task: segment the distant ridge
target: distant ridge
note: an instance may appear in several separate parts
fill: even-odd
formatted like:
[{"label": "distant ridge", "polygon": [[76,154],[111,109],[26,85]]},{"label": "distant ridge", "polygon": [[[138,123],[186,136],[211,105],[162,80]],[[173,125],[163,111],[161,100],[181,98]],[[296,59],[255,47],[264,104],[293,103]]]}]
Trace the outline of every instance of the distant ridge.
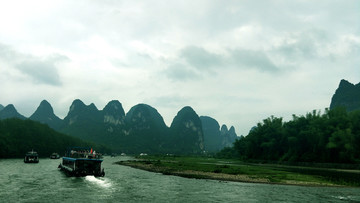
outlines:
[{"label": "distant ridge", "polygon": [[0,119],[15,118],[17,118],[25,120],[26,118],[26,117],[18,113],[13,104],[10,104],[8,105],[0,111]]},{"label": "distant ridge", "polygon": [[221,129],[222,147],[232,147],[233,141],[234,143],[237,137],[237,133],[236,135],[235,129],[232,125],[228,131],[228,129],[226,125],[222,125]]},{"label": "distant ridge", "polygon": [[[193,109],[189,106],[182,108],[174,118],[170,127],[166,126],[163,118],[157,110],[149,105],[145,104],[138,104],[132,107],[126,114],[120,102],[116,100],[112,100],[100,111],[93,103],[87,105],[79,99],[75,99],[69,108],[69,112],[65,118],[61,119],[55,115],[51,104],[45,100],[42,101],[36,110],[28,119],[36,121],[46,124],[50,127],[62,133],[85,140],[105,145],[118,152],[133,153],[162,153],[185,154],[203,153],[204,151],[213,152],[219,151],[224,147],[232,144],[232,139],[228,139],[230,134],[236,134],[232,126],[234,133],[226,128],[224,132],[220,133],[219,125],[215,119],[212,120],[217,124],[215,128],[216,139],[212,141],[213,149],[205,143],[207,139],[212,139],[207,134],[215,134],[212,132],[213,127],[204,124],[200,118]],[[13,105],[9,105],[0,112],[0,119],[17,117],[16,118],[26,119],[27,118],[18,113]],[[208,128],[206,132],[202,131],[204,127]]]},{"label": "distant ridge", "polygon": [[220,126],[218,122],[213,118],[206,116],[200,116],[201,124],[202,122],[202,127],[204,135],[204,145],[206,150],[211,152],[215,152],[221,150],[223,146],[218,143],[222,143],[220,132]]},{"label": "distant ridge", "polygon": [[162,116],[160,115],[156,109],[146,104],[138,104],[131,108],[127,114],[126,115],[125,120],[126,122],[134,127],[141,128],[148,128],[152,127],[159,128],[165,128],[166,126]]},{"label": "distant ridge", "polygon": [[235,131],[235,127],[231,126],[229,131],[226,125],[222,125],[221,130],[220,132],[220,126],[218,122],[213,118],[206,116],[200,116],[200,118],[202,125],[204,136],[204,140],[205,150],[209,152],[217,152],[224,148],[225,147],[231,147],[233,143],[236,140],[237,136]]},{"label": "distant ridge", "polygon": [[0,104],[0,111],[4,109],[4,106]]},{"label": "distant ridge", "polygon": [[109,124],[120,125],[124,125],[125,119],[125,113],[121,103],[120,102],[116,100],[112,100],[105,106],[103,110],[104,118],[104,122]]},{"label": "distant ridge", "polygon": [[173,137],[173,142],[174,146],[173,148],[180,151],[175,151],[178,153],[184,152],[187,153],[202,153],[204,150],[204,138],[201,121],[199,117],[194,110],[190,106],[186,106],[179,111],[175,117],[170,127],[171,133]]},{"label": "distant ridge", "polygon": [[343,79],[344,80],[341,80],[339,85],[334,94],[331,100],[330,106],[330,110],[336,107],[345,107],[347,111],[360,110],[360,83],[359,83],[355,85]]},{"label": "distant ridge", "polygon": [[143,152],[148,153],[154,153],[152,152],[163,153],[170,152],[171,150],[167,144],[169,140],[167,140],[168,134],[168,128],[165,123],[162,116],[158,112],[156,109],[149,105],[145,104],[137,104],[130,109],[126,115],[125,120],[126,125],[125,127],[124,136],[128,136],[130,141],[141,148]]},{"label": "distant ridge", "polygon": [[47,124],[52,128],[56,130],[59,130],[62,124],[62,120],[54,114],[53,108],[52,107],[48,101],[44,100],[40,103],[40,104],[36,111],[28,118],[35,121],[38,121],[44,124]]}]

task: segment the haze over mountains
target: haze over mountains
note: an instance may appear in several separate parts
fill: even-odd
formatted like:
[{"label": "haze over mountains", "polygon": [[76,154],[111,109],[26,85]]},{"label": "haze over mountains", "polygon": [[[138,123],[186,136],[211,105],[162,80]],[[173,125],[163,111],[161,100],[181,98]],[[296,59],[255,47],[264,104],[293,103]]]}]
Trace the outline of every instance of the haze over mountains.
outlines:
[{"label": "haze over mountains", "polygon": [[[134,153],[164,153],[187,154],[201,153],[205,151],[210,152],[217,152],[226,147],[230,147],[237,137],[234,126],[229,128],[225,125],[220,126],[218,122],[213,118],[206,116],[198,116],[194,110],[188,106],[181,109],[174,118],[170,126],[166,126],[163,118],[156,109],[146,104],[138,104],[132,107],[126,114],[120,102],[116,100],[110,101],[102,110],[98,110],[94,104],[86,105],[80,100],[76,98],[71,105],[67,115],[63,120],[55,115],[50,103],[45,100],[42,101],[37,109],[29,118],[30,120],[39,121],[58,131],[75,137],[105,145],[117,152]],[[347,111],[360,110],[360,83],[355,85],[345,80],[341,81],[331,100],[330,109],[338,107],[345,107]],[[10,104],[5,107],[0,104],[0,119],[12,118],[27,119],[23,115],[19,114],[13,105]]]},{"label": "haze over mountains", "polygon": [[[220,132],[220,127],[216,120],[209,117],[199,117],[193,109],[187,106],[180,110],[169,127],[167,127],[162,117],[157,110],[146,104],[139,104],[134,106],[125,114],[121,103],[116,100],[110,101],[102,110],[98,110],[94,104],[86,105],[80,100],[76,98],[70,106],[68,114],[63,120],[56,116],[50,103],[45,100],[42,101],[37,109],[28,119],[47,124],[52,128],[63,133],[86,140],[107,145],[117,152],[136,153],[144,152],[147,153],[172,153],[181,154],[209,152],[216,152],[227,146],[231,146],[237,137],[233,126],[228,130],[227,126],[223,125]],[[15,118],[25,119],[27,118],[18,113],[14,106],[10,104],[3,108],[0,112],[0,119]],[[213,119],[213,123],[206,122],[206,119]],[[205,133],[202,129],[206,129]]]}]

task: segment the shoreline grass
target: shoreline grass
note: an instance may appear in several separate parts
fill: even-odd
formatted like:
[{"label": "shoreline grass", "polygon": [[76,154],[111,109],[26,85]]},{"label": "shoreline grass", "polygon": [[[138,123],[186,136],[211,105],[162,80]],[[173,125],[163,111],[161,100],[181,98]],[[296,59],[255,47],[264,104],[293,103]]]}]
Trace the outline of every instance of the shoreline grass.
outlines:
[{"label": "shoreline grass", "polygon": [[360,187],[360,171],[356,170],[344,170],[324,168],[305,167],[282,165],[245,163],[238,160],[231,160],[200,157],[180,157],[158,156],[149,156],[145,157],[139,157],[135,160],[121,161],[115,163],[117,164],[153,172],[161,173],[165,175],[174,175],[188,178],[207,179],[241,182],[257,183],[276,184],[312,186],[354,187]]}]

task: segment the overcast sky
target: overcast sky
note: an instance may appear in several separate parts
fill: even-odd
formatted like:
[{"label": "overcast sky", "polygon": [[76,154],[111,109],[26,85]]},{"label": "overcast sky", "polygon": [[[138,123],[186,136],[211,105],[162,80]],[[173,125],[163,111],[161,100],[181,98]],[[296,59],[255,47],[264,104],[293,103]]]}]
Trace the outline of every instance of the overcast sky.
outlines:
[{"label": "overcast sky", "polygon": [[234,126],[238,135],[246,135],[252,126],[272,115],[289,120],[292,114],[303,115],[315,109],[323,110],[328,106],[341,78],[355,84],[360,82],[360,0],[320,1],[294,0],[290,1],[238,0],[208,0],[156,1],[86,0],[38,1],[0,0],[0,102],[3,106],[14,104],[18,112],[28,117],[34,112],[43,99],[49,101],[60,118],[65,117],[73,100],[80,99],[86,104],[94,103],[100,111],[110,100],[120,100],[126,113],[135,104],[145,103],[157,109],[169,126],[177,113],[183,106],[191,106],[199,116],[205,115],[215,118],[221,125]]}]

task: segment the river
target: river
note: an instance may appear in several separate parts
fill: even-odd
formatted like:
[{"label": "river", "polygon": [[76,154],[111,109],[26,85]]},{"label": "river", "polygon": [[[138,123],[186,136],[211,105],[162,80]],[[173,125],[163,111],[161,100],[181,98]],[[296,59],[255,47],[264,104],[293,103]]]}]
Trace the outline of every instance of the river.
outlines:
[{"label": "river", "polygon": [[39,164],[25,164],[22,159],[0,159],[0,202],[115,202],[224,202],[360,202],[360,188],[309,187],[262,184],[244,183],[210,180],[189,179],[175,176],[170,176],[139,170],[124,166],[113,164],[116,161],[128,159],[132,157],[105,157],[103,164],[106,173],[105,177],[97,178],[91,176],[76,178],[78,177],[68,177],[57,169],[61,159],[40,159]]}]

